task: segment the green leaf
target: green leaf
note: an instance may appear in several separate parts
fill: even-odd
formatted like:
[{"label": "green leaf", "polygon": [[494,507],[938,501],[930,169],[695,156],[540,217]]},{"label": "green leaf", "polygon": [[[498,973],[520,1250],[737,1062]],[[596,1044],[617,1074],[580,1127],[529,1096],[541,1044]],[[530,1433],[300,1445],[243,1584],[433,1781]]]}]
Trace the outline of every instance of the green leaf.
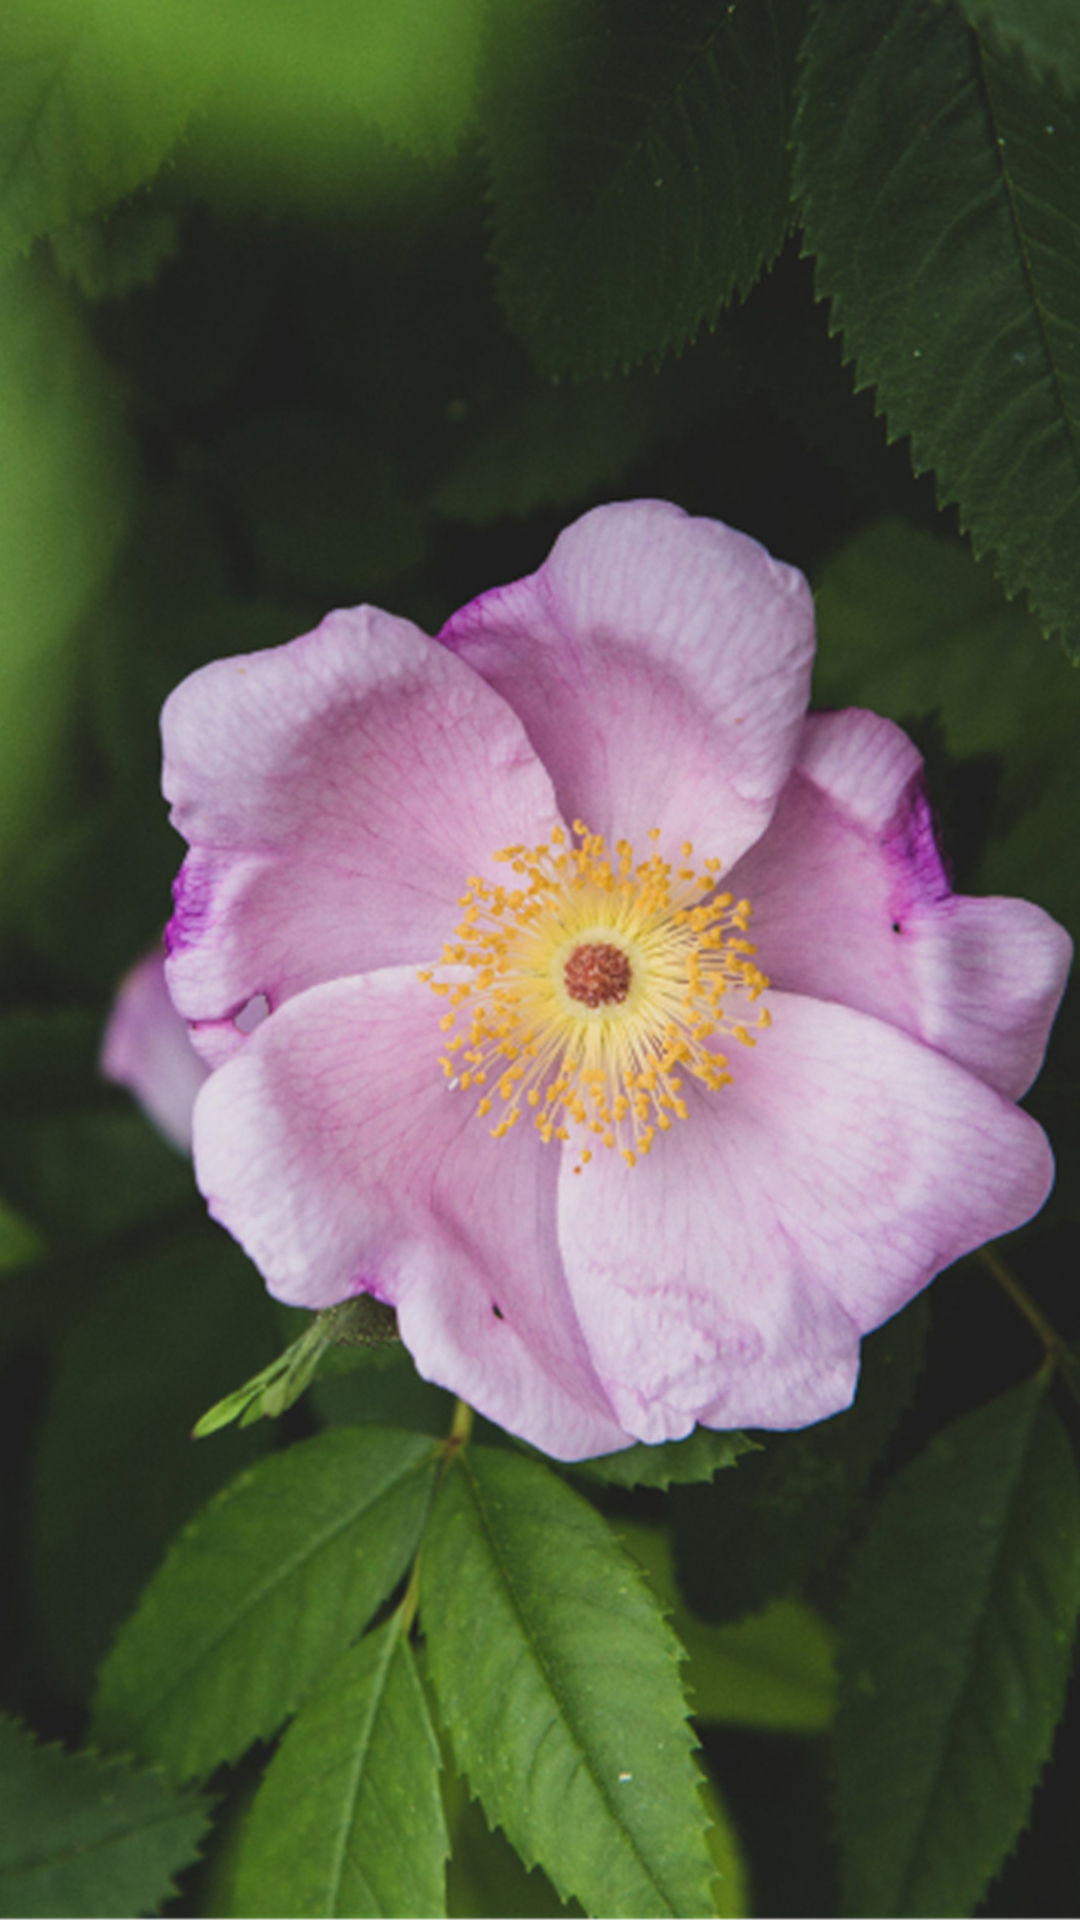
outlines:
[{"label": "green leaf", "polygon": [[124,1760],[103,1760],[93,1753],[67,1754],[60,1747],[39,1745],[16,1721],[0,1715],[0,1916],[123,1916],[155,1910],[174,1893],[173,1876],[194,1859],[207,1824],[206,1802],[194,1794],[177,1794],[159,1774],[134,1771]]},{"label": "green leaf", "polygon": [[14,1203],[47,1238],[60,1245],[105,1237],[183,1206],[194,1198],[191,1165],[136,1112],[119,1103],[114,1107],[70,1111],[40,1121],[0,1125],[0,1179]]},{"label": "green leaf", "polygon": [[716,1625],[699,1620],[684,1603],[678,1588],[673,1554],[667,1530],[620,1520],[618,1529],[626,1547],[644,1569],[686,1653],[692,1709],[697,1720],[791,1731],[820,1731],[831,1724],[836,1709],[835,1635],[815,1610],[799,1601],[777,1600],[755,1615],[731,1625]]},{"label": "green leaf", "polygon": [[875,384],[893,436],[910,433],[915,470],[934,467],[941,500],[955,501],[978,554],[991,550],[1008,592],[1026,589],[1046,631],[1062,633],[1071,652],[1080,653],[1080,106],[1053,97],[974,35],[953,9],[906,0],[839,0],[819,8],[806,43],[796,135],[796,173],[809,249],[817,255],[817,289],[830,298],[860,385]]},{"label": "green leaf", "polygon": [[180,1536],[103,1666],[96,1708],[95,1737],[102,1745],[126,1747],[163,1763],[178,1779],[205,1773],[273,1733],[398,1583],[416,1549],[430,1499],[436,1456],[431,1441],[423,1436],[374,1428],[349,1428],[329,1432],[256,1465],[219,1494]]},{"label": "green leaf", "polygon": [[683,1440],[653,1445],[637,1444],[620,1452],[595,1457],[574,1464],[572,1471],[587,1478],[622,1487],[645,1486],[664,1489],[672,1485],[710,1480],[721,1469],[732,1466],[744,1455],[758,1450],[758,1442],[735,1430],[719,1431],[698,1427]]},{"label": "green leaf", "polygon": [[540,1863],[563,1899],[574,1896],[590,1911],[618,1915],[702,1914],[710,1910],[711,1867],[677,1668],[678,1647],[640,1577],[595,1511],[551,1471],[512,1452],[476,1447],[464,1451],[439,1490],[421,1563],[421,1616],[427,1638],[431,1678],[458,1765],[482,1800],[489,1819],[502,1825],[528,1867]]},{"label": "green leaf", "polygon": [[711,0],[687,0],[659,9],[649,0],[534,0],[509,12],[503,50],[495,56],[482,119],[493,187],[498,288],[509,317],[543,372],[605,373],[682,346],[737,293],[744,295],[781,246],[790,217],[788,152],[795,53],[806,15],[803,0],[758,0],[754,6],[718,8]]},{"label": "green leaf", "polygon": [[326,1916],[444,1915],[444,1881],[448,1843],[439,1786],[440,1754],[400,1611],[341,1657],[289,1727],[253,1805],[238,1857],[231,1912],[238,1915]]},{"label": "green leaf", "polygon": [[854,1523],[869,1476],[914,1391],[921,1367],[927,1328],[927,1302],[920,1299],[863,1343],[860,1382],[853,1409],[800,1432],[761,1435],[761,1449],[740,1462],[737,1473],[721,1475],[711,1486],[676,1488],[670,1497],[680,1583],[695,1611],[705,1619],[737,1620],[777,1597],[798,1593],[809,1573],[834,1553]]},{"label": "green leaf", "polygon": [[181,241],[177,219],[170,210],[135,205],[116,209],[110,217],[81,220],[55,230],[50,237],[53,254],[60,272],[75,284],[86,298],[93,301],[121,298],[135,288],[152,284],[163,265],[177,253]]},{"label": "green leaf", "polygon": [[[178,1527],[223,1483],[261,1452],[270,1434],[231,1435],[215,1449],[193,1447],[188,1435],[202,1396],[271,1349],[274,1325],[262,1281],[224,1232],[204,1220],[116,1266],[56,1344],[49,1393],[38,1432],[33,1474],[32,1577],[45,1650],[51,1656],[54,1684],[77,1699],[87,1697],[97,1664]],[[76,1252],[70,1262],[85,1287],[86,1257]]]},{"label": "green leaf", "polygon": [[0,263],[25,251],[35,237],[93,213],[124,196],[154,174],[182,131],[210,74],[189,60],[168,61],[162,35],[171,7],[141,7],[112,0],[8,0],[0,32]]},{"label": "green leaf", "polygon": [[1080,1595],[1080,1489],[1070,1447],[1038,1378],[956,1422],[895,1478],[881,1500],[855,1560],[842,1654],[840,1709],[836,1729],[838,1819],[848,1912],[875,1915],[968,1915],[1011,1849],[1022,1827],[1063,1706]]},{"label": "green leaf", "polygon": [[1072,90],[1080,87],[1080,20],[1074,0],[960,0],[960,4],[971,25],[981,32],[992,29],[1005,47],[1020,53],[1038,78],[1052,75]]},{"label": "green leaf", "polygon": [[0,1199],[0,1272],[25,1265],[40,1258],[44,1250],[44,1244],[40,1236],[19,1214]]},{"label": "green leaf", "polygon": [[367,1350],[397,1339],[395,1314],[366,1293],[316,1314],[307,1328],[283,1353],[242,1386],[211,1407],[195,1424],[192,1438],[206,1438],[237,1420],[242,1428],[263,1417],[278,1418],[302,1395],[324,1365],[337,1361],[332,1370],[342,1374],[361,1364]]}]

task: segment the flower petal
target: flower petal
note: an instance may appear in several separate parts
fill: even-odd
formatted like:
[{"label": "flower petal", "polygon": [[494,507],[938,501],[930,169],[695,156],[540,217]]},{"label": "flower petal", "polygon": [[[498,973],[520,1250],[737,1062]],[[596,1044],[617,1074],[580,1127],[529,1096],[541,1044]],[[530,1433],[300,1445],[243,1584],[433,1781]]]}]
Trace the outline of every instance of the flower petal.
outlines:
[{"label": "flower petal", "polygon": [[186,1024],[174,1008],[164,980],[164,953],[154,950],[127,975],[119,988],[106,1029],[100,1057],[100,1070],[105,1077],[129,1089],[152,1122],[169,1141],[183,1152],[190,1152],[193,1106],[208,1071],[192,1046]]},{"label": "flower petal", "polygon": [[565,818],[582,818],[591,830],[638,845],[658,826],[666,843],[690,839],[701,853],[731,863],[761,834],[792,763],[808,697],[813,641],[813,603],[801,574],[774,561],[756,542],[714,521],[692,518],[666,503],[646,501],[597,508],[565,530],[537,574],[482,596],[452,618],[439,637],[478,670],[516,710],[550,774]]},{"label": "flower petal", "polygon": [[718,1093],[691,1093],[692,1113],[630,1172],[614,1154],[598,1154],[580,1177],[564,1161],[558,1229],[569,1286],[599,1376],[626,1430],[650,1441],[684,1432],[693,1416],[712,1426],[795,1427],[838,1411],[849,1402],[855,1381],[857,1337],[885,1321],[958,1256],[1024,1222],[1044,1201],[1054,1171],[1048,1143],[1035,1121],[943,1056],[880,1021],[838,1006],[780,993],[771,997],[774,1024],[752,1051],[736,1050],[733,1084]]},{"label": "flower petal", "polygon": [[779,988],[845,1004],[876,1015],[945,1053],[1010,1098],[1018,1098],[1036,1077],[1067,976],[1073,947],[1066,932],[1040,908],[1022,900],[953,895],[938,851],[923,783],[921,755],[897,726],[868,712],[848,710],[807,718],[795,771],[782,794],[768,832],[728,877],[728,884],[753,902],[752,932],[762,969]]},{"label": "flower petal", "polygon": [[364,607],[330,615],[317,630],[282,648],[216,662],[191,675],[169,698],[163,716],[166,796],[173,802],[172,820],[193,848],[177,882],[176,910],[169,932],[169,989],[213,1065],[243,1043],[233,1019],[254,996],[264,994],[272,1008],[314,983],[393,964],[436,959],[460,917],[456,901],[470,871],[486,871],[493,851],[509,843],[542,839],[556,815],[551,786],[513,713],[470,668],[407,622]]},{"label": "flower petal", "polygon": [[241,1241],[278,1298],[315,1309],[368,1289],[397,1309],[401,1334],[422,1374],[463,1397],[484,1414],[556,1457],[576,1458],[628,1445],[596,1379],[568,1297],[554,1230],[558,1156],[524,1128],[495,1143],[469,1097],[449,1090],[436,1063],[442,1043],[438,1005],[409,969],[320,985],[289,1001],[207,1083],[195,1112],[196,1173],[212,1213]]}]

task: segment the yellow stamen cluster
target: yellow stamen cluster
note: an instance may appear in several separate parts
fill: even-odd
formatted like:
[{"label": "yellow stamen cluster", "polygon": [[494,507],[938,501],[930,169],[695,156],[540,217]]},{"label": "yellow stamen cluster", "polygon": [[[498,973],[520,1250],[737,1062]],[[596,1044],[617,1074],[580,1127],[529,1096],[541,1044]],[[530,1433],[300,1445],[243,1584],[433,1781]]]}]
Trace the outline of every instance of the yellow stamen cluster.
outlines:
[{"label": "yellow stamen cluster", "polygon": [[[425,969],[419,977],[449,1003],[440,1024],[449,1037],[440,1065],[452,1087],[478,1092],[478,1116],[498,1115],[491,1135],[503,1138],[528,1110],[543,1140],[568,1140],[573,1127],[583,1139],[577,1171],[592,1158],[592,1143],[619,1149],[631,1167],[676,1120],[688,1118],[684,1074],[714,1091],[731,1082],[727,1058],[712,1045],[719,1036],[754,1045],[746,1010],[768,986],[746,937],[751,905],[717,889],[720,861],[709,858],[695,868],[691,843],[684,843],[677,868],[654,852],[637,866],[629,843],[619,840],[610,856],[604,839],[577,820],[571,836],[558,825],[544,846],[505,848],[493,858],[509,864],[517,884],[503,885],[472,876],[459,903],[465,912],[455,938],[443,948],[441,969]],[[761,1008],[752,1024],[767,1027],[769,1012]]]}]

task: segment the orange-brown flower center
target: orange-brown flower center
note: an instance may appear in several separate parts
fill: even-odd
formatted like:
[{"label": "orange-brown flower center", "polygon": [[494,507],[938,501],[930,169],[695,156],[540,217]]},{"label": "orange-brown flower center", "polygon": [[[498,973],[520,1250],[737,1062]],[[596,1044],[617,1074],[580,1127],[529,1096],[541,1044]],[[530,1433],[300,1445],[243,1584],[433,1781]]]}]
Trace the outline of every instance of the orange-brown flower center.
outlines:
[{"label": "orange-brown flower center", "polygon": [[629,956],[618,947],[605,943],[587,943],[574,948],[564,964],[564,979],[566,990],[570,998],[591,1009],[620,1003],[626,1000],[630,990],[632,974]]}]

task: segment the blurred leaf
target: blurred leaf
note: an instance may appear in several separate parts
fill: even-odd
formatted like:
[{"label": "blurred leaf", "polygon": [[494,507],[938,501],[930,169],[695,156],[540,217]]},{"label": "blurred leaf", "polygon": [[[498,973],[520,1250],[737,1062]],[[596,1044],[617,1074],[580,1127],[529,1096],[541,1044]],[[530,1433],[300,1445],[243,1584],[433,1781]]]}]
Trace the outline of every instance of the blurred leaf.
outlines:
[{"label": "blurred leaf", "polygon": [[189,1438],[194,1415],[213,1386],[260,1359],[272,1346],[272,1320],[260,1280],[239,1250],[220,1230],[205,1222],[165,1240],[122,1265],[59,1342],[51,1389],[38,1437],[34,1474],[32,1570],[46,1645],[59,1689],[79,1699],[88,1693],[94,1669],[175,1531],[217,1487],[263,1449],[263,1435],[234,1436],[214,1449],[193,1447]]},{"label": "blurred leaf", "polygon": [[622,1487],[645,1486],[664,1489],[672,1485],[710,1480],[720,1470],[734,1465],[742,1456],[757,1450],[759,1444],[738,1431],[719,1431],[698,1427],[684,1440],[652,1445],[638,1444],[619,1452],[575,1462],[571,1471],[587,1478]]},{"label": "blurred leaf", "polygon": [[680,1584],[694,1610],[705,1619],[737,1620],[775,1598],[798,1593],[810,1572],[831,1557],[854,1522],[869,1476],[912,1396],[921,1368],[927,1328],[927,1302],[922,1298],[863,1342],[861,1375],[854,1408],[800,1432],[761,1435],[762,1449],[740,1461],[737,1473],[721,1475],[711,1486],[675,1488],[670,1497]]},{"label": "blurred leaf", "polygon": [[118,1105],[113,1109],[72,1111],[34,1122],[18,1122],[0,1127],[0,1185],[47,1240],[64,1247],[85,1239],[100,1239],[175,1209],[195,1197],[190,1164],[132,1109]]},{"label": "blurred leaf", "polygon": [[445,1915],[444,1880],[448,1842],[439,1785],[440,1754],[400,1611],[340,1657],[288,1728],[252,1807],[236,1867],[232,1911],[236,1915]]},{"label": "blurred leaf", "polygon": [[42,1746],[15,1721],[0,1715],[0,1916],[123,1916],[155,1910],[174,1892],[173,1876],[195,1858],[207,1821],[204,1801],[197,1795],[175,1793],[158,1773],[138,1773],[122,1760],[102,1760],[94,1753],[66,1754],[58,1745]]},{"label": "blurred leaf", "polygon": [[1026,588],[1044,626],[1080,653],[1080,237],[1080,106],[1053,99],[1004,57],[979,42],[953,9],[905,0],[838,0],[819,9],[807,39],[796,130],[796,172],[809,249],[817,255],[817,283],[856,362],[859,385],[875,384],[893,436],[910,432],[915,470],[934,467],[941,500],[957,502],[978,554],[989,550],[1010,594]]},{"label": "blurred leaf", "polygon": [[205,61],[168,61],[168,36],[161,36],[171,10],[167,0],[152,8],[133,0],[7,0],[0,29],[0,263],[26,250],[33,239],[107,207],[152,176],[177,140],[208,77]]},{"label": "blurred leaf", "polygon": [[0,1271],[16,1268],[39,1259],[44,1250],[44,1244],[39,1234],[15,1211],[0,1199]]},{"label": "blurred leaf", "polygon": [[0,919],[12,918],[16,905],[7,873],[67,768],[60,761],[63,730],[73,689],[68,644],[74,624],[102,583],[122,534],[126,509],[126,444],[107,381],[63,294],[37,263],[0,272],[0,443],[5,451],[0,476],[0,870],[6,870]]},{"label": "blurred leaf", "polygon": [[703,1913],[709,1909],[709,1865],[673,1638],[639,1576],[595,1511],[547,1468],[508,1451],[475,1447],[462,1453],[439,1490],[421,1562],[421,1609],[433,1686],[458,1765],[529,1867],[540,1863],[562,1897],[577,1896],[588,1909],[613,1915]]},{"label": "blurred leaf", "polygon": [[712,1858],[714,1871],[710,1889],[712,1905],[711,1910],[721,1920],[741,1920],[752,1913],[749,1897],[747,1866],[727,1809],[712,1778],[708,1777],[699,1782],[699,1797],[710,1822],[706,1835],[706,1843]]},{"label": "blurred leaf", "polygon": [[96,1071],[101,1042],[101,1018],[80,1008],[44,1010],[18,1007],[0,1016],[0,1107],[5,1121],[37,1119],[75,1105],[97,1104],[109,1097]]},{"label": "blurred leaf", "polygon": [[1021,54],[1037,77],[1052,75],[1070,89],[1080,88],[1080,20],[1074,0],[960,0],[960,4],[971,25],[983,32],[988,28],[995,30],[1004,46]]},{"label": "blurred leaf", "polygon": [[481,527],[504,517],[525,517],[544,507],[568,508],[617,482],[630,462],[643,454],[661,429],[664,412],[655,377],[632,383],[626,379],[529,389],[515,402],[501,408],[454,463],[433,496],[432,506],[443,517]]},{"label": "blurred leaf", "polygon": [[405,496],[393,464],[332,415],[296,408],[267,410],[248,419],[213,450],[213,467],[229,490],[245,526],[262,582],[270,589],[328,593],[347,603],[369,599],[377,586],[416,566],[425,555],[421,515]]},{"label": "blurred leaf", "polygon": [[493,187],[498,285],[508,316],[543,372],[585,375],[623,367],[683,346],[737,293],[744,295],[780,247],[790,219],[788,143],[796,51],[805,19],[804,0],[760,0],[752,7],[717,7],[712,0],[679,0],[660,9],[646,0],[534,0],[509,12],[506,44],[493,61],[483,119]]},{"label": "blurred leaf", "polygon": [[836,1730],[838,1823],[849,1913],[875,1915],[968,1914],[979,1901],[1021,1830],[1063,1706],[1080,1595],[1080,1486],[1070,1448],[1040,1380],[1035,1378],[946,1428],[887,1488],[855,1559],[842,1655],[840,1710]]},{"label": "blurred leaf", "polygon": [[180,239],[176,216],[167,209],[134,205],[117,208],[109,217],[81,220],[51,232],[51,246],[59,270],[91,302],[119,298],[140,286],[152,284],[165,261],[177,252]]},{"label": "blurred leaf", "polygon": [[206,1773],[273,1733],[392,1590],[413,1557],[425,1518],[435,1470],[435,1449],[426,1437],[383,1429],[348,1428],[321,1435],[257,1464],[221,1492],[184,1531],[155,1576],[101,1671],[94,1737],[163,1762],[178,1779]]},{"label": "blurred leaf", "polygon": [[454,1408],[454,1396],[420,1377],[406,1348],[401,1343],[355,1352],[352,1357],[357,1363],[342,1375],[330,1357],[311,1389],[311,1404],[319,1419],[328,1426],[362,1423],[395,1426],[441,1438],[449,1431]]},{"label": "blurred leaf", "polygon": [[836,1708],[835,1637],[820,1615],[801,1602],[777,1600],[760,1612],[734,1624],[718,1626],[700,1621],[683,1602],[678,1588],[670,1539],[665,1529],[622,1520],[617,1525],[625,1546],[645,1571],[688,1657],[687,1679],[694,1716],[700,1720],[793,1731],[820,1731],[830,1725]]}]

